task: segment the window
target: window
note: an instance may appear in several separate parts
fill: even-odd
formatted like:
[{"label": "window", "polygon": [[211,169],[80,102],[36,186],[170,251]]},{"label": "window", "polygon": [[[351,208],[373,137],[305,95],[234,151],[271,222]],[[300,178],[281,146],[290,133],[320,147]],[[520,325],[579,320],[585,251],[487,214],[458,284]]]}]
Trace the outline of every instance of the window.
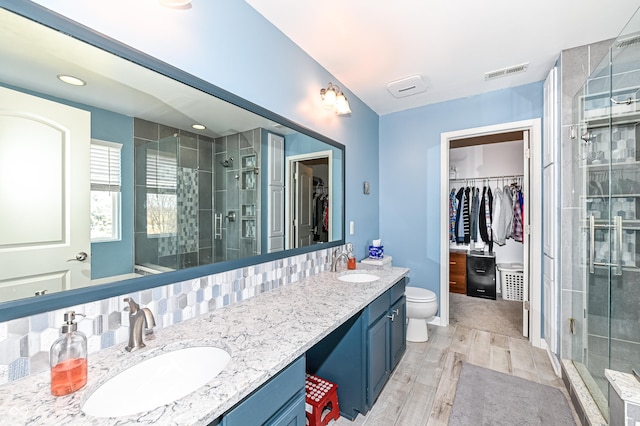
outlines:
[{"label": "window", "polygon": [[148,150],[147,155],[146,186],[147,192],[146,196],[147,220],[147,235],[158,237],[176,235],[177,229],[177,159],[175,154],[160,151]]},{"label": "window", "polygon": [[121,192],[120,180],[121,168],[121,144],[96,140],[92,140],[91,145],[90,163],[91,185],[91,242],[120,240],[120,214]]}]

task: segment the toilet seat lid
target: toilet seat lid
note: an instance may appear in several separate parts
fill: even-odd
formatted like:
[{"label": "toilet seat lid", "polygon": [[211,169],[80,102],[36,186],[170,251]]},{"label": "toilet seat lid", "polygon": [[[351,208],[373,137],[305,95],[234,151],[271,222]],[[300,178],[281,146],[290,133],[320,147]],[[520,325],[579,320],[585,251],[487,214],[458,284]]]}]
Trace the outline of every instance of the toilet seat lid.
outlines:
[{"label": "toilet seat lid", "polygon": [[435,301],[437,299],[435,293],[427,289],[417,287],[407,286],[405,289],[405,294],[407,299],[416,301],[425,302]]}]

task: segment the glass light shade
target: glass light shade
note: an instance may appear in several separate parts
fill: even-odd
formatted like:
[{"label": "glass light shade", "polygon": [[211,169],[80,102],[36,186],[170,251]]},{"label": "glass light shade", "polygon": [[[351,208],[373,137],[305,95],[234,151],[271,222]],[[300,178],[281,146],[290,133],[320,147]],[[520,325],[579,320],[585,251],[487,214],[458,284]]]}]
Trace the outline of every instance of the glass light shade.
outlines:
[{"label": "glass light shade", "polygon": [[350,114],[351,112],[348,101],[342,92],[339,92],[336,97],[335,107],[336,113],[336,114],[341,115]]},{"label": "glass light shade", "polygon": [[333,108],[335,104],[337,96],[335,89],[331,86],[329,88],[325,90],[323,98],[323,102],[326,108]]}]

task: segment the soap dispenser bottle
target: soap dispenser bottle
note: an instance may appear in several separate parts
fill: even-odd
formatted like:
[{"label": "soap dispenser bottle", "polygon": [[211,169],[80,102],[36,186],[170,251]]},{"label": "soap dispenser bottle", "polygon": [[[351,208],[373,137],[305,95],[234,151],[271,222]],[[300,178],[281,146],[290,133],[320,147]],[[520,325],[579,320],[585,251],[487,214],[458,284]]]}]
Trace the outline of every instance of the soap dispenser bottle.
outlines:
[{"label": "soap dispenser bottle", "polygon": [[87,359],[87,340],[85,335],[81,332],[77,330],[77,324],[75,321],[75,311],[69,311],[64,314],[64,323],[61,329],[61,335],[53,344],[50,350],[51,382],[51,393],[55,396],[60,396],[72,393],[83,387],[87,381],[87,372],[88,368]]},{"label": "soap dispenser bottle", "polygon": [[347,269],[351,270],[355,270],[356,268],[356,260],[355,255],[353,252],[353,247],[352,243],[348,243],[347,246]]}]

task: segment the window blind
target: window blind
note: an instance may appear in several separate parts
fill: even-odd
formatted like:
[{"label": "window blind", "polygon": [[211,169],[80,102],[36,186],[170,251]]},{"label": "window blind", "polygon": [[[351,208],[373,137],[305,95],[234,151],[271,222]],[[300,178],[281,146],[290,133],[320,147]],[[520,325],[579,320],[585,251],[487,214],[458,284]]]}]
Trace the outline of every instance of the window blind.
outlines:
[{"label": "window blind", "polygon": [[122,145],[120,144],[93,140],[91,144],[90,157],[90,170],[91,190],[114,192],[120,192],[121,158],[121,153]]},{"label": "window blind", "polygon": [[175,193],[177,186],[177,160],[175,154],[162,152],[156,152],[149,150],[147,154],[147,162],[146,181],[148,193]]}]

